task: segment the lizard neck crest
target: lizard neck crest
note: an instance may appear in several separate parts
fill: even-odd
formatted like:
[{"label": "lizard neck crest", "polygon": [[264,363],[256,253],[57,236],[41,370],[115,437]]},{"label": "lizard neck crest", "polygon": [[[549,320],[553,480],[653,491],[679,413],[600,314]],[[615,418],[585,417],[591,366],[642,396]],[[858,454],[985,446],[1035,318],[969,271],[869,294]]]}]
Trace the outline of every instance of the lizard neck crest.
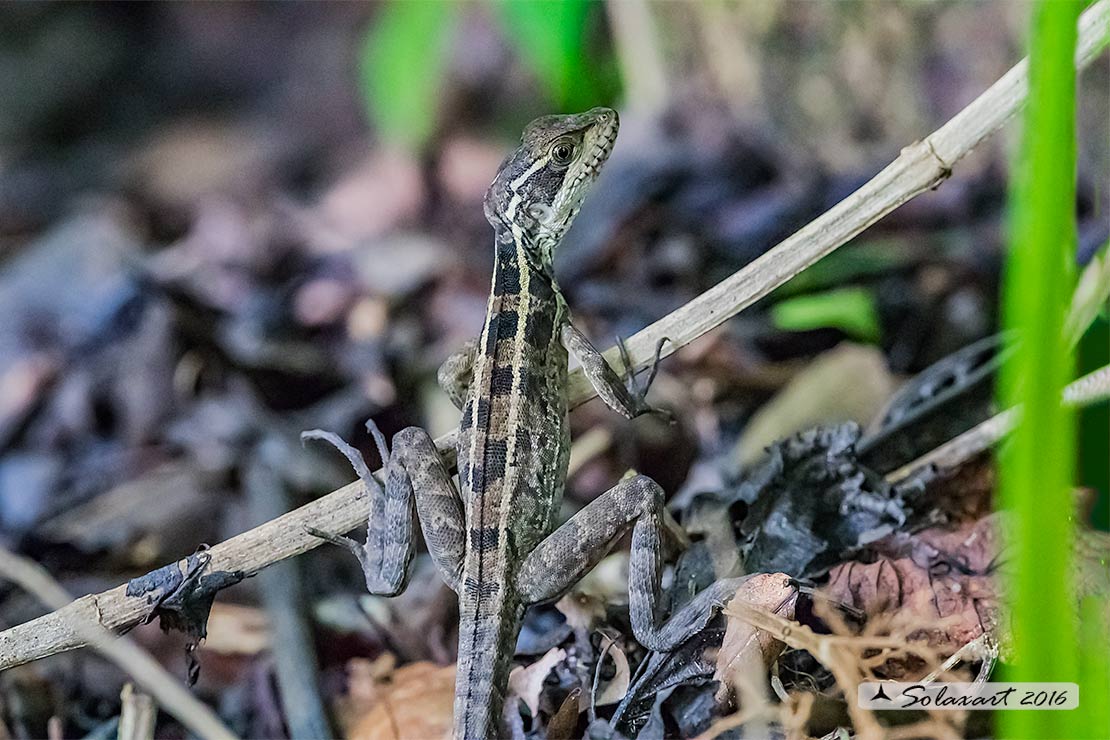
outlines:
[{"label": "lizard neck crest", "polygon": [[542,274],[550,275],[554,250],[574,219],[586,194],[612,150],[619,126],[617,112],[607,108],[595,108],[582,114],[545,116],[532,121],[525,130],[519,146],[504,161],[486,195],[484,205],[486,217],[495,228],[499,249],[503,244],[524,253],[531,266]]}]

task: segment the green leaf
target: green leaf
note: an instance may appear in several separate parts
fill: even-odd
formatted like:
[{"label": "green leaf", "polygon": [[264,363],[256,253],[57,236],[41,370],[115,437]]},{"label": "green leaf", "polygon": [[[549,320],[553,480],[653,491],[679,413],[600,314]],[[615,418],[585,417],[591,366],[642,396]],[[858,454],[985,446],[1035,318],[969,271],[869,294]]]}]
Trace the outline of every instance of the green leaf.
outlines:
[{"label": "green leaf", "polygon": [[365,37],[360,55],[360,76],[364,101],[371,119],[385,139],[410,148],[420,148],[435,130],[439,95],[442,84],[450,34],[458,7],[456,3],[425,0],[392,0],[382,8]]},{"label": "green leaf", "polygon": [[898,240],[879,239],[870,241],[850,244],[834,252],[797,275],[774,291],[774,298],[780,299],[827,290],[900,269],[920,259],[919,254],[913,248]]},{"label": "green leaf", "polygon": [[588,0],[499,0],[496,6],[510,38],[523,59],[538,77],[555,103],[564,111],[580,110],[601,102],[597,77],[587,61],[586,48],[587,20],[593,4]]},{"label": "green leaf", "polygon": [[771,310],[772,320],[777,328],[787,331],[802,331],[820,328],[836,328],[857,339],[874,343],[881,337],[881,328],[873,294],[864,288],[843,288],[822,293],[794,297],[777,303]]}]

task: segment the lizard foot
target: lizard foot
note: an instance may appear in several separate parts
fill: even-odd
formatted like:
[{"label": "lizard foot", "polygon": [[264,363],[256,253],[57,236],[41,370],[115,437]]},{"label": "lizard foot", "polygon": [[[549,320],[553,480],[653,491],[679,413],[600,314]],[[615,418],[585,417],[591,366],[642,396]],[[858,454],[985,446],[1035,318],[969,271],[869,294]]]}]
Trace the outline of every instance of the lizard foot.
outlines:
[{"label": "lizard foot", "polygon": [[341,535],[332,534],[308,525],[304,525],[304,531],[308,534],[348,550],[357,557],[363,567],[364,572],[367,568],[367,558],[364,545],[348,537]]},{"label": "lizard foot", "polygon": [[[382,485],[369,468],[361,452],[334,433],[319,429],[314,429],[302,432],[300,436],[302,444],[308,440],[319,440],[327,442],[347,458],[349,462],[369,493],[385,493]],[[389,453],[384,436],[375,423],[371,419],[366,421],[366,427],[372,436],[382,460],[383,467],[388,463]]]},{"label": "lizard foot", "polygon": [[637,405],[636,411],[637,415],[644,414],[658,415],[670,424],[676,423],[674,416],[669,410],[652,406],[647,403],[646,396],[656,377],[661,359],[662,350],[666,343],[670,341],[668,337],[662,337],[657,343],[654,354],[654,358],[650,366],[648,376],[642,387],[637,387],[633,366],[623,339],[618,337],[616,342],[620,354],[626,388]]}]

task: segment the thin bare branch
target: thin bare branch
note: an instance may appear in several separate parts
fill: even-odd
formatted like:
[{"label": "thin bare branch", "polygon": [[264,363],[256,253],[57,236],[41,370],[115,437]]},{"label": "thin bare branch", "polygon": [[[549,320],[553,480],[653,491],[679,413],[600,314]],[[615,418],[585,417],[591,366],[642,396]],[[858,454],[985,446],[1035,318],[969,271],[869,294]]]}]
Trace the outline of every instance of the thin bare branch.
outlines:
[{"label": "thin bare branch", "polygon": [[[1028,83],[1026,61],[1022,61],[935,133],[903,150],[900,156],[856,192],[780,244],[695,299],[628,339],[626,345],[636,370],[649,366],[660,337],[671,338],[664,351],[667,355],[718,326],[839,247],[912,198],[943,183],[957,163],[1016,112],[1026,99]],[[306,525],[335,534],[347,532],[365,522],[367,509],[361,483],[352,483],[296,510],[217,545],[209,550],[211,571],[237,571],[250,575],[278,561],[304,553],[320,544],[320,540],[305,531]],[[138,624],[150,609],[143,598],[127,596],[125,584],[100,594],[82,597],[62,609],[0,633],[0,670],[86,644],[74,625],[80,619],[94,619],[106,628],[118,631]],[[1076,62],[1085,68],[1110,41],[1110,0],[1098,0],[1081,17]],[[572,408],[595,396],[581,371],[571,375],[568,393]],[[449,463],[454,461],[455,434],[439,437],[435,443]],[[607,359],[616,366],[619,351],[614,347],[606,352]]]},{"label": "thin bare branch", "polygon": [[157,706],[150,695],[136,690],[132,683],[127,683],[121,693],[121,711],[119,720],[117,740],[154,740],[154,735],[157,718]]}]

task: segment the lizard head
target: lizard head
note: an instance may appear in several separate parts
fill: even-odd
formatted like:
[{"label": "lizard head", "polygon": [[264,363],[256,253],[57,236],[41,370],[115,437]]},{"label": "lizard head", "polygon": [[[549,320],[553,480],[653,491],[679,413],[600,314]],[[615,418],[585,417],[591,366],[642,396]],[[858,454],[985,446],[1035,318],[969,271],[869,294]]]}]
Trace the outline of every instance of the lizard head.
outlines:
[{"label": "lizard head", "polygon": [[619,120],[615,110],[599,107],[580,114],[543,116],[531,122],[524,131],[519,147],[506,158],[485,197],[485,214],[502,239],[519,242],[531,257],[550,268],[551,252],[573,221],[585,196],[611,151],[618,131]]}]

